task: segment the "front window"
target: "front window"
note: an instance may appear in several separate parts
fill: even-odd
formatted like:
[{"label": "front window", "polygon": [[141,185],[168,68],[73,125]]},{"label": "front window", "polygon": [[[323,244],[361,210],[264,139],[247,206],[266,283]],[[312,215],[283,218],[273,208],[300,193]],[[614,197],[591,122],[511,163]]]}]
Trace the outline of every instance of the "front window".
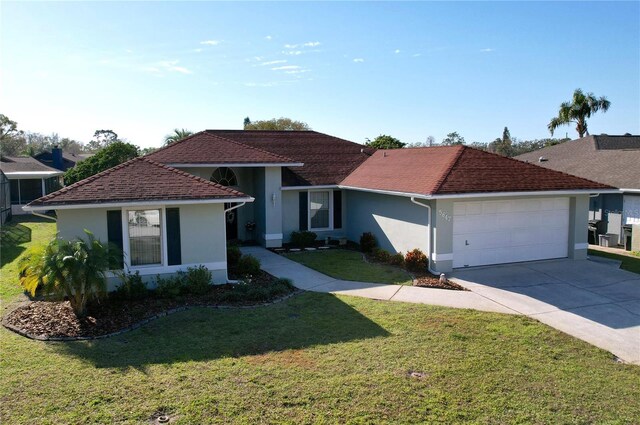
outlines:
[{"label": "front window", "polygon": [[143,210],[128,211],[129,254],[132,266],[154,265],[161,264],[161,239],[160,210],[155,209]]},{"label": "front window", "polygon": [[225,167],[220,167],[213,171],[211,178],[210,176],[210,181],[217,183],[223,186],[238,186],[237,178],[235,174],[231,168]]},{"label": "front window", "polygon": [[330,227],[330,191],[315,191],[309,193],[309,206],[310,228],[313,229],[326,229]]}]

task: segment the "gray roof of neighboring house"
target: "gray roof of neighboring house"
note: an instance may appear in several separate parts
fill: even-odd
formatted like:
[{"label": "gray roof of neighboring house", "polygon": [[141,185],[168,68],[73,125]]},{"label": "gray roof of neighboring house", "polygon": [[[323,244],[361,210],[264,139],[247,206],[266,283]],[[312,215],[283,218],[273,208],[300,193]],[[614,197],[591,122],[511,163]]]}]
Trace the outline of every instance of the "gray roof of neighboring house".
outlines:
[{"label": "gray roof of neighboring house", "polygon": [[5,174],[9,175],[16,173],[45,173],[49,172],[58,174],[62,174],[62,172],[56,169],[43,164],[39,161],[31,157],[13,157],[5,156],[0,159],[0,167]]},{"label": "gray roof of neighboring house", "polygon": [[[568,173],[622,189],[640,189],[640,136],[634,135],[611,136],[604,135],[591,135],[517,156],[517,159],[533,163],[540,166]],[[546,161],[540,161],[541,156]]]}]

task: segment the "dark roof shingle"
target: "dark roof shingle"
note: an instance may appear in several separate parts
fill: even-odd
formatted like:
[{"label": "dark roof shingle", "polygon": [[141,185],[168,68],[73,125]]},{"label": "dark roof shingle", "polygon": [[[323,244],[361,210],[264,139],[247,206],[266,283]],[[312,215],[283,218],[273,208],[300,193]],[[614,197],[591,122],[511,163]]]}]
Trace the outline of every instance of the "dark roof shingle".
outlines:
[{"label": "dark roof shingle", "polygon": [[200,178],[168,166],[158,163],[147,158],[143,157],[133,159],[33,201],[28,206],[52,206],[83,204],[94,204],[122,202],[172,201],[222,199],[231,199],[248,197],[243,193]]},{"label": "dark roof shingle", "polygon": [[3,156],[0,161],[0,167],[5,174],[31,172],[52,172],[59,173],[60,171],[54,168],[50,167],[31,157],[13,157]]},{"label": "dark roof shingle", "polygon": [[342,182],[344,186],[427,195],[439,195],[469,193],[519,192],[566,190],[597,190],[612,189],[609,186],[560,172],[550,170],[520,161],[465,146],[417,148],[378,151]]},{"label": "dark roof shingle", "polygon": [[[640,189],[640,140],[640,136],[625,135],[621,136],[591,135],[579,139],[562,143],[518,156],[517,159],[529,162],[547,168],[568,173],[619,188]],[[544,161],[538,161],[542,156]]]},{"label": "dark roof shingle", "polygon": [[339,183],[370,156],[376,150],[359,144],[325,134],[313,131],[297,131],[227,130],[206,130],[207,134],[214,135],[237,141],[245,145],[266,150],[295,160],[304,164],[304,166],[291,168],[283,171],[283,185],[288,186],[321,185],[334,185]]}]

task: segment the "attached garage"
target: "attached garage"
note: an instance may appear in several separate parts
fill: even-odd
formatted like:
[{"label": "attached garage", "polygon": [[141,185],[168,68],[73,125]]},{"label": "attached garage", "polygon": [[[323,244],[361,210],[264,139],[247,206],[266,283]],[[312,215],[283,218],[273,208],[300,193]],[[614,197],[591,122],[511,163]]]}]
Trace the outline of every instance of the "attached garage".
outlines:
[{"label": "attached garage", "polygon": [[556,197],[554,198],[539,198],[457,202],[453,203],[453,264],[454,268],[568,257],[569,231],[569,197]]}]

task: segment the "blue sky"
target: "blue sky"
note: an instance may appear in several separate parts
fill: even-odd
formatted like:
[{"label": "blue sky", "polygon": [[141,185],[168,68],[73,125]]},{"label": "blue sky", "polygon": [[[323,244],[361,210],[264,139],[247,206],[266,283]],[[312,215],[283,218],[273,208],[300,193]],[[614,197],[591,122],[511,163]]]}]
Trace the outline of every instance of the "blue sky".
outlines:
[{"label": "blue sky", "polygon": [[[95,129],[112,129],[138,146],[159,146],[164,135],[176,127],[197,131],[208,128],[240,129],[245,115],[255,120],[284,116],[307,122],[313,129],[358,142],[385,133],[407,142],[422,142],[431,134],[439,141],[450,131],[457,131],[469,141],[488,142],[501,135],[505,125],[520,139],[549,137],[546,126],[562,101],[569,100],[575,87],[607,96],[613,105],[607,114],[598,114],[588,122],[592,134],[640,133],[640,2],[554,2],[532,3],[499,2],[419,3],[415,2],[283,3],[149,3],[2,3],[0,7],[1,41],[0,112],[19,122],[19,128],[89,141]],[[574,127],[563,127],[557,135],[575,137]]]}]

